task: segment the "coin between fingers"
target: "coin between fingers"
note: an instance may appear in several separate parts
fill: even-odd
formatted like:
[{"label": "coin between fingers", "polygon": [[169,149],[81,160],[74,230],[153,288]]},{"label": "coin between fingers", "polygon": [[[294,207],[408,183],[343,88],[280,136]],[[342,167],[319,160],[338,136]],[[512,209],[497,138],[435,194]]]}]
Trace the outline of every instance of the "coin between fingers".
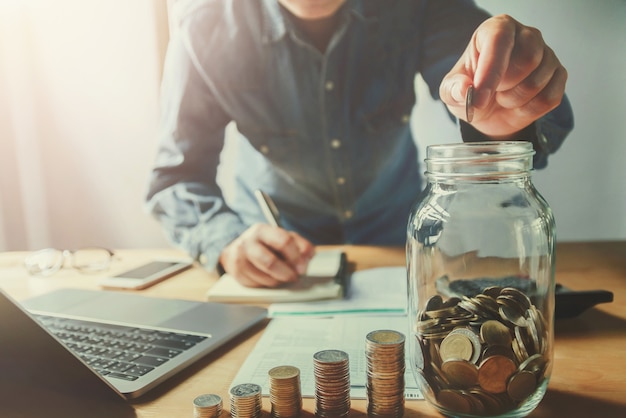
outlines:
[{"label": "coin between fingers", "polygon": [[473,101],[474,90],[474,86],[470,85],[467,89],[466,94],[465,106],[466,108],[466,122],[471,123],[473,119],[474,114]]}]

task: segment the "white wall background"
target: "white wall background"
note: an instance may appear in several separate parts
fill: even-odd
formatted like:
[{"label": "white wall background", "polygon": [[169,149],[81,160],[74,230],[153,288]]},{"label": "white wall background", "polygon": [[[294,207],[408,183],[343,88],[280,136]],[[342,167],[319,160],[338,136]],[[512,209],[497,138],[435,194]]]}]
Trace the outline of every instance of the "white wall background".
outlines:
[{"label": "white wall background", "polygon": [[[157,223],[144,213],[142,205],[155,148],[159,80],[166,27],[163,17],[165,0],[0,0],[0,250],[36,249],[49,246],[72,248],[87,245],[99,245],[117,248],[168,246]],[[626,139],[626,30],[626,0],[550,0],[518,0],[512,1],[478,0],[478,4],[495,14],[508,13],[524,23],[538,27],[569,71],[568,92],[576,114],[576,127],[560,151],[551,158],[548,169],[534,173],[535,183],[554,209],[559,240],[626,239]],[[421,149],[431,143],[458,141],[460,137],[439,103],[434,103],[418,80],[419,103],[415,111],[414,127],[420,129]]]}]

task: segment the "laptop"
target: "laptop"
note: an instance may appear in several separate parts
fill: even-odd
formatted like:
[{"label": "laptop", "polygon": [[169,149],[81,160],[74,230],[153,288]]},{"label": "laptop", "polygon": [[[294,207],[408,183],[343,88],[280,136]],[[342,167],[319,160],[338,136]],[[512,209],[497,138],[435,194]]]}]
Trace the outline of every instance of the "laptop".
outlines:
[{"label": "laptop", "polygon": [[138,397],[266,318],[266,309],[254,306],[156,298],[136,294],[101,290],[61,289],[18,303],[0,289],[0,396],[4,399],[15,399],[19,394],[15,388],[37,387],[78,397],[94,397],[130,399]]}]

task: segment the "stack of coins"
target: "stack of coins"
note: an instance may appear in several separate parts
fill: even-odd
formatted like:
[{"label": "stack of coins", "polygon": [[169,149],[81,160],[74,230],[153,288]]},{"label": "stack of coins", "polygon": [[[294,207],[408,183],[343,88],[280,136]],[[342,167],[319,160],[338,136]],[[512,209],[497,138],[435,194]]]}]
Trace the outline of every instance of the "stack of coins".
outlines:
[{"label": "stack of coins", "polygon": [[350,409],[350,382],[349,357],[347,353],[339,350],[323,350],[314,354],[314,368],[316,405],[315,414],[318,417],[338,418],[348,416]]},{"label": "stack of coins", "polygon": [[415,327],[418,351],[422,355],[415,358],[418,374],[428,385],[424,394],[446,414],[498,415],[516,409],[545,382],[549,359],[549,339],[546,321],[540,311],[525,294],[517,289],[491,286],[473,297],[451,298],[445,301],[438,295],[432,297],[420,313]]},{"label": "stack of coins", "polygon": [[366,357],[367,379],[366,386],[368,402],[368,416],[373,417],[386,417],[393,418],[402,417],[404,413],[404,389],[405,355],[404,349],[405,337],[402,333],[391,330],[376,330],[366,335],[366,346],[365,353]]},{"label": "stack of coins", "polygon": [[300,370],[296,367],[287,365],[275,367],[268,371],[270,388],[271,418],[295,418],[300,416],[302,406],[302,402],[300,378]]},{"label": "stack of coins", "polygon": [[223,406],[222,399],[219,395],[215,394],[204,394],[197,397],[193,400],[194,410],[194,418],[217,418],[221,416]]},{"label": "stack of coins", "polygon": [[257,418],[261,416],[262,404],[262,393],[261,388],[259,385],[251,383],[245,383],[234,386],[230,391],[230,402],[231,418]]}]

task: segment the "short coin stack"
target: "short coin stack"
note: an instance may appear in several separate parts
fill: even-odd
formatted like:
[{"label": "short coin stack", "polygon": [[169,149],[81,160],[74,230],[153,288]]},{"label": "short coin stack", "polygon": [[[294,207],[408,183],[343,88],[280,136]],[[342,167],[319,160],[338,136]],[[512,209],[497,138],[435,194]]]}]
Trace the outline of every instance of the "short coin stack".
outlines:
[{"label": "short coin stack", "polygon": [[314,354],[314,363],[315,393],[316,403],[315,416],[320,417],[338,418],[348,416],[350,409],[350,382],[349,359],[348,354],[343,351],[337,350],[323,350]]},{"label": "short coin stack", "polygon": [[215,394],[204,394],[196,397],[193,402],[194,408],[194,418],[217,418],[221,415],[223,406],[222,399],[219,395]]},{"label": "short coin stack", "polygon": [[524,293],[514,288],[504,288],[493,286],[485,289],[474,297],[452,298],[445,301],[438,295],[433,296],[427,303],[424,310],[418,314],[416,329],[417,346],[421,351],[422,356],[415,358],[418,371],[432,391],[424,391],[443,412],[452,414],[495,415],[516,409],[544,383],[549,360],[548,350],[549,342],[546,321],[540,311]]},{"label": "short coin stack", "polygon": [[299,417],[302,409],[302,402],[300,376],[300,371],[297,367],[285,365],[272,368],[268,373],[269,377],[271,410],[271,418],[294,418]]},{"label": "short coin stack", "polygon": [[402,333],[392,330],[378,330],[367,333],[365,350],[367,373],[367,380],[366,385],[368,401],[368,416],[373,417],[381,417],[398,418],[404,415],[404,388],[405,358],[404,349],[405,337]]},{"label": "short coin stack", "polygon": [[261,416],[262,404],[262,395],[261,386],[251,383],[244,383],[232,387],[230,391],[230,409],[232,418],[257,418]]}]

